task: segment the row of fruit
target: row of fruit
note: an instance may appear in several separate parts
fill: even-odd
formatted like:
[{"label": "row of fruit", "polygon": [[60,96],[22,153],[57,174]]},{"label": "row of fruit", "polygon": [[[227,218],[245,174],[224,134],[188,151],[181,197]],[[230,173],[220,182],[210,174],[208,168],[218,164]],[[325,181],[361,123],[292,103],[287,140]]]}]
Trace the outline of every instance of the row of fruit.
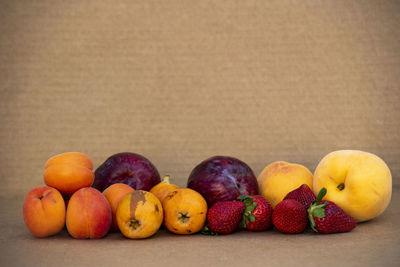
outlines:
[{"label": "row of fruit", "polygon": [[169,182],[169,176],[165,176],[162,182],[156,168],[149,160],[140,155],[132,153],[119,153],[110,157],[93,172],[93,165],[89,157],[79,152],[69,152],[57,155],[49,159],[45,164],[44,179],[46,185],[31,190],[25,198],[23,212],[25,224],[34,236],[43,237],[56,234],[66,226],[68,233],[75,238],[101,238],[111,231],[119,231],[126,237],[135,239],[146,238],[155,234],[162,225],[174,234],[193,234],[201,231],[204,234],[228,234],[242,228],[252,231],[263,231],[273,227],[283,233],[302,233],[309,225],[315,232],[326,233],[347,232],[355,227],[356,223],[372,219],[381,214],[387,207],[391,200],[392,180],[390,170],[384,161],[374,154],[352,150],[343,150],[330,153],[321,160],[313,175],[305,166],[280,161],[269,164],[257,178],[247,164],[235,158],[218,156],[207,159],[196,166],[190,174],[186,188],[181,188]]}]

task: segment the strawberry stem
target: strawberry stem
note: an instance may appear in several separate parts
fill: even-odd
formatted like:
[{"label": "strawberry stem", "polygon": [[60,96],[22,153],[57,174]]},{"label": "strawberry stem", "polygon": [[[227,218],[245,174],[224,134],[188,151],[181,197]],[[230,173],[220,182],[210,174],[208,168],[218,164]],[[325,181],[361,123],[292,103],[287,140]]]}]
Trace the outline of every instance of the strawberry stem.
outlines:
[{"label": "strawberry stem", "polygon": [[319,203],[325,195],[326,195],[327,191],[325,187],[323,187],[319,192],[315,201],[317,203]]}]

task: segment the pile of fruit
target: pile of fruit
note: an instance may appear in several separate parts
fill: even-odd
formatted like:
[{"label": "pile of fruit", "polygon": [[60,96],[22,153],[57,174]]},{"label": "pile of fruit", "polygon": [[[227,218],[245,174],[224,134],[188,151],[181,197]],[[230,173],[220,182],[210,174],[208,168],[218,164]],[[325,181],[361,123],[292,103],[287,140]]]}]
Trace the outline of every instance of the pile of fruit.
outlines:
[{"label": "pile of fruit", "polygon": [[45,163],[44,180],[47,186],[38,187],[30,191],[25,199],[23,209],[24,220],[27,227],[34,236],[44,237],[56,234],[66,226],[68,233],[75,238],[102,238],[110,231],[120,231],[126,238],[141,239],[153,236],[161,226],[176,234],[194,234],[199,232],[210,235],[229,234],[241,229],[252,231],[264,231],[273,228],[282,233],[293,234],[302,233],[309,227],[316,232],[325,234],[351,231],[360,222],[375,218],[385,210],[390,202],[392,189],[392,179],[390,171],[384,161],[374,154],[352,150],[334,151],[325,156],[318,165],[313,175],[305,166],[280,161],[269,164],[257,178],[247,164],[235,158],[218,156],[207,159],[196,166],[190,174],[186,189],[170,183],[170,176],[165,176],[162,181],[156,167],[145,157],[132,153],[119,153],[110,157],[94,171],[92,162],[86,155],[76,152],[62,153],[51,158]]}]

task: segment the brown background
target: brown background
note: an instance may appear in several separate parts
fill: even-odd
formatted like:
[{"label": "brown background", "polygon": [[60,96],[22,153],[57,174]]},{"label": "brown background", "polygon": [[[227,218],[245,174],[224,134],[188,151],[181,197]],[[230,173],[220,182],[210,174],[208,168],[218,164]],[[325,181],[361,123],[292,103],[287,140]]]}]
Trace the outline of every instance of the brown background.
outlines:
[{"label": "brown background", "polygon": [[[184,187],[191,169],[202,160],[213,155],[229,155],[237,157],[248,163],[257,175],[269,162],[283,160],[304,164],[313,171],[319,160],[327,153],[339,149],[359,149],[375,153],[384,159],[392,170],[395,194],[400,184],[400,1],[113,1],[0,1],[0,84],[1,96],[0,119],[0,173],[3,240],[13,240],[11,245],[3,245],[0,259],[9,264],[41,264],[43,259],[54,265],[63,250],[70,251],[64,264],[77,264],[72,259],[78,255],[82,265],[114,261],[96,254],[97,249],[104,254],[113,246],[116,255],[135,245],[115,234],[103,240],[76,246],[65,232],[59,237],[43,240],[33,239],[23,226],[21,212],[23,197],[32,188],[43,184],[42,172],[45,161],[52,155],[67,151],[80,151],[90,155],[96,167],[112,154],[127,151],[143,154],[155,164],[161,174],[171,174],[175,183]],[[290,250],[292,242],[312,244],[320,240],[320,247],[330,244],[332,250],[344,252],[339,260],[346,264],[345,252],[361,244],[357,260],[347,262],[353,264],[399,263],[399,230],[394,221],[399,205],[396,210],[360,227],[353,235],[323,237],[311,235],[293,237],[269,232],[268,237],[242,233],[210,241],[205,237],[178,237],[162,232],[156,237],[142,242],[143,249],[133,257],[140,263],[158,263],[149,251],[176,248],[183,250],[191,248],[209,256],[181,256],[187,261],[234,264],[240,264],[244,257],[229,253],[228,247],[240,248],[248,240],[254,240],[249,250],[267,259],[252,264],[292,262],[309,259],[312,250]],[[332,265],[338,262],[337,255],[322,252]],[[60,250],[51,257],[43,255],[52,248]],[[170,263],[179,264],[173,261],[173,253],[164,252]],[[210,251],[210,244],[217,246]]]}]

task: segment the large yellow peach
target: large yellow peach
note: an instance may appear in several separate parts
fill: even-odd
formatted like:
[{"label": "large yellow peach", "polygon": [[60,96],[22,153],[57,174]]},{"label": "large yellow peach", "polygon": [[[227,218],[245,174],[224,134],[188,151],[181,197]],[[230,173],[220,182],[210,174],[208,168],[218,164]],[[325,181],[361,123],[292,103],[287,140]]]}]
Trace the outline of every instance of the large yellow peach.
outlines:
[{"label": "large yellow peach", "polygon": [[64,199],[61,194],[55,189],[47,186],[35,188],[29,192],[24,201],[23,208],[23,213],[25,224],[33,235],[39,237],[44,237],[56,234],[64,228],[65,220],[65,213],[66,215]]},{"label": "large yellow peach", "polygon": [[141,239],[149,237],[155,234],[161,226],[163,219],[163,209],[160,201],[155,195],[149,192],[141,190],[136,190],[124,196],[118,205],[116,215],[118,226],[121,232],[125,237],[133,239]]},{"label": "large yellow peach", "polygon": [[127,194],[135,190],[127,184],[119,183],[115,183],[108,187],[103,191],[103,194],[106,198],[110,205],[112,213],[112,223],[111,230],[115,231],[119,229],[118,226],[116,218],[116,211],[119,203],[122,198]]},{"label": "large yellow peach", "polygon": [[387,207],[391,200],[392,186],[392,177],[389,169],[385,162],[376,155],[366,152],[355,150],[340,150],[328,154],[320,161],[314,173],[313,189],[315,194],[323,187],[327,188],[327,193],[324,198],[335,203],[358,222],[369,220],[381,214]]},{"label": "large yellow peach", "polygon": [[70,235],[75,238],[82,239],[88,238],[93,239],[100,238],[106,235],[110,228],[112,220],[111,208],[108,202],[102,193],[96,189],[89,187],[79,189],[73,194],[68,203],[66,218],[66,223],[67,229]]},{"label": "large yellow peach", "polygon": [[313,179],[313,175],[304,165],[290,163],[282,161],[278,161],[272,163],[265,167],[258,177],[258,181],[260,193],[274,208],[278,203],[282,201],[285,196],[290,192],[296,189],[303,184],[308,185],[312,190]]}]

